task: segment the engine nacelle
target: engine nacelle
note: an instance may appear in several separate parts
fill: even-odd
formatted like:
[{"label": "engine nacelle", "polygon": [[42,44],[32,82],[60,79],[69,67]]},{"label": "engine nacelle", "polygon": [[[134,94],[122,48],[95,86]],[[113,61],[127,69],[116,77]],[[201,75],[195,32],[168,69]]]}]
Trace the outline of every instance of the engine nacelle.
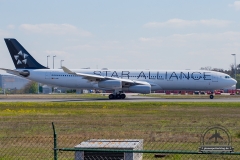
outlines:
[{"label": "engine nacelle", "polygon": [[18,73],[21,74],[19,75],[26,77],[27,77],[31,74],[30,73],[28,70],[24,70]]},{"label": "engine nacelle", "polygon": [[98,82],[98,87],[103,88],[115,89],[122,88],[122,81],[116,80],[106,80]]},{"label": "engine nacelle", "polygon": [[135,86],[130,86],[128,89],[128,91],[136,93],[140,93],[147,94],[151,93],[151,86],[149,85],[133,85]]}]

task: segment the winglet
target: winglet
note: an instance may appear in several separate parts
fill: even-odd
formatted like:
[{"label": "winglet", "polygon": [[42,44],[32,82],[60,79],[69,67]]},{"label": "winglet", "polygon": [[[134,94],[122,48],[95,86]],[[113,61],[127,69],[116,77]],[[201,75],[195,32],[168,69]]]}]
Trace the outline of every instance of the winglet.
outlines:
[{"label": "winglet", "polygon": [[77,73],[73,72],[67,68],[63,66],[62,67],[62,68],[65,73],[71,74],[75,74]]}]

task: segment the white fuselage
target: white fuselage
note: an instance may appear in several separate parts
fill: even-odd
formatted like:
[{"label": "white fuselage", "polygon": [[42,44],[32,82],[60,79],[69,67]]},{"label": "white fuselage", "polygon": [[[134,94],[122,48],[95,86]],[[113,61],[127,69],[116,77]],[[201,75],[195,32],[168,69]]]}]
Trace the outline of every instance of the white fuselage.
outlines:
[{"label": "white fuselage", "polygon": [[[126,79],[136,81],[140,81],[150,83],[152,91],[157,90],[213,90],[220,89],[232,86],[236,84],[236,81],[226,74],[218,72],[201,70],[139,70],[110,70],[88,69],[73,69],[71,70],[77,73],[82,73],[102,76],[107,77],[113,77],[122,79]],[[98,88],[98,81],[92,81],[83,77],[65,73],[62,69],[27,69],[31,73],[27,78],[31,80],[39,82],[45,84],[49,84],[55,86],[80,89],[104,89],[108,90],[110,88]],[[18,69],[18,71],[22,71],[24,69]]]}]

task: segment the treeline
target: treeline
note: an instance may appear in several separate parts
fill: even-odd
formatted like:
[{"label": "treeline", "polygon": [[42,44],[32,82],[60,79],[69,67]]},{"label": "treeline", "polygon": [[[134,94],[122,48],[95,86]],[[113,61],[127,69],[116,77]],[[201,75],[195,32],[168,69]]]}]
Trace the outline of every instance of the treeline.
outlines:
[{"label": "treeline", "polygon": [[22,89],[5,89],[5,92],[1,87],[0,89],[0,93],[3,94],[3,93],[8,94],[37,94],[38,92],[38,83],[33,81],[31,81],[25,85]]}]

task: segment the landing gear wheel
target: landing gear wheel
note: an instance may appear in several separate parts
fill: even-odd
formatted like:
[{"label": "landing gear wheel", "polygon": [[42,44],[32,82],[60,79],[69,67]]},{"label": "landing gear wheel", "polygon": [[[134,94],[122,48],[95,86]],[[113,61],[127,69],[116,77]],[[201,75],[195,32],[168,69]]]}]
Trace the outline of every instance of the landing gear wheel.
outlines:
[{"label": "landing gear wheel", "polygon": [[114,99],[116,97],[112,94],[110,94],[109,97],[109,99]]},{"label": "landing gear wheel", "polygon": [[210,99],[213,99],[214,97],[214,95],[210,95]]},{"label": "landing gear wheel", "polygon": [[119,94],[117,94],[116,97],[116,99],[121,99],[121,95]]},{"label": "landing gear wheel", "polygon": [[125,94],[121,94],[121,99],[125,99],[126,97],[126,95]]}]

